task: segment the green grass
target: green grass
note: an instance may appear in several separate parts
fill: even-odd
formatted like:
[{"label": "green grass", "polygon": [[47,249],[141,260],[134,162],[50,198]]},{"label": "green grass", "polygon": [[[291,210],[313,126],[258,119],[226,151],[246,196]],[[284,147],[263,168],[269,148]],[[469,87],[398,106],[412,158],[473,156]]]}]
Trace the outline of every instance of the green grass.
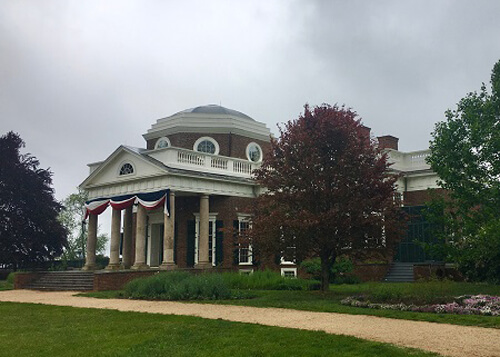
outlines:
[{"label": "green grass", "polygon": [[330,335],[322,332],[297,330],[191,317],[125,312],[110,310],[87,309],[29,304],[0,303],[0,335],[1,341],[0,356],[123,356],[301,356],[433,356],[437,355],[416,350],[401,348],[386,344],[362,340],[353,337]]},{"label": "green grass", "polygon": [[[444,296],[456,296],[468,294],[479,294],[500,295],[500,286],[483,284],[461,283],[447,281],[437,282],[397,283],[367,283],[351,285],[332,285],[329,292],[325,293],[318,291],[272,291],[256,290],[251,292],[256,297],[248,299],[210,301],[210,303],[261,307],[276,307],[312,311],[370,315],[383,317],[463,325],[500,328],[500,317],[486,316],[441,314],[388,310],[378,310],[340,305],[341,300],[348,296],[364,294],[381,300],[372,300],[378,302],[397,301],[397,297],[402,297],[403,302],[411,298],[420,301],[431,301],[442,300]],[[122,297],[120,291],[114,292],[97,292],[83,295],[97,297]]]}]

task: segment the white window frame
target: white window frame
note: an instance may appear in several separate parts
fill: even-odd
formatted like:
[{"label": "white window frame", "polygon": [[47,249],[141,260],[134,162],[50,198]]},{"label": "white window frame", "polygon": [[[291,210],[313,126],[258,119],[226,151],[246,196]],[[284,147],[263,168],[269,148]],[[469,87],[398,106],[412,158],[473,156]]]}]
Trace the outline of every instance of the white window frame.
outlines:
[{"label": "white window frame", "polygon": [[[212,235],[212,249],[211,262],[212,266],[216,266],[216,235],[217,231],[216,226],[216,222],[218,213],[209,213],[209,223],[212,222],[212,232],[209,231],[209,240]],[[195,254],[194,261],[197,265],[199,261],[199,242],[200,220],[200,213],[194,213],[195,219]],[[210,228],[210,223],[209,226]]]},{"label": "white window frame", "polygon": [[[155,144],[155,150],[161,149],[165,149],[171,147],[171,145],[170,140],[166,137],[162,137],[158,139]],[[161,148],[160,149],[159,144],[162,140],[166,141],[168,144],[168,146],[163,148]]]},{"label": "white window frame", "polygon": [[[136,168],[134,164],[130,161],[126,160],[128,161],[122,161],[119,166],[118,164],[117,176],[120,177],[128,177],[136,175]],[[124,165],[125,165],[128,164],[132,167],[133,172],[131,173],[124,174],[120,174],[121,171]]]},{"label": "white window frame", "polygon": [[[241,246],[239,246],[238,251],[238,263],[240,266],[249,265],[253,265],[253,255],[252,246],[250,242],[249,241],[248,248],[241,248]],[[251,229],[252,227],[251,215],[249,214],[238,214],[238,234],[242,233],[241,232],[241,227],[242,223],[248,223],[248,228]],[[241,249],[248,249],[248,257],[247,261],[242,261],[241,258]]]},{"label": "white window frame", "polygon": [[[252,142],[248,144],[246,148],[246,155],[248,160],[253,163],[258,163],[262,162],[263,157],[263,153],[262,149],[259,144],[255,143],[256,142]],[[260,157],[258,161],[253,161],[250,156],[250,149],[252,145],[255,145],[258,149],[260,152]]]},{"label": "white window frame", "polygon": [[[220,148],[218,142],[214,139],[210,137],[206,136],[205,137],[201,137],[198,139],[196,141],[193,146],[193,150],[197,152],[199,152],[203,154],[214,155],[218,155],[220,150]],[[198,150],[198,145],[205,140],[207,140],[213,143],[215,147],[215,151],[214,153],[210,153],[202,152]]]},{"label": "white window frame", "polygon": [[297,278],[297,269],[296,267],[292,268],[291,267],[287,267],[285,268],[281,268],[281,276],[285,277],[287,275],[285,274],[291,272],[295,275],[294,276],[293,278]]},{"label": "white window frame", "polygon": [[244,275],[242,274],[247,274],[249,275],[253,274],[254,270],[255,269],[240,269],[239,268],[238,273]]}]

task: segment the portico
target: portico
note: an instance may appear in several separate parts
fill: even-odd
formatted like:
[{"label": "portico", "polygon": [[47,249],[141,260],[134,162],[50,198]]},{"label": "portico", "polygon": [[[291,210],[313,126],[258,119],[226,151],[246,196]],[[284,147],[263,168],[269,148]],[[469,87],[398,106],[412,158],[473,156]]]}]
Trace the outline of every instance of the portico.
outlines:
[{"label": "portico", "polygon": [[[170,190],[156,191],[148,194],[152,197],[162,196],[157,201],[143,201],[144,194],[136,194],[121,201],[116,200],[124,197],[101,198],[87,203],[88,222],[89,220],[86,261],[83,270],[95,270],[95,264],[98,217],[109,205],[112,210],[110,251],[110,260],[106,270],[132,269],[137,270],[155,267],[164,270],[172,270],[177,268],[174,258],[175,252],[175,209],[176,193]],[[209,258],[209,195],[199,194],[199,226],[197,259],[196,268],[209,269],[213,266]],[[120,261],[120,246],[122,246],[122,258]],[[162,217],[162,222],[158,223],[158,217]],[[135,224],[135,234],[131,231]],[[123,233],[122,230],[122,215],[123,217]],[[134,214],[136,217],[134,225]]]}]

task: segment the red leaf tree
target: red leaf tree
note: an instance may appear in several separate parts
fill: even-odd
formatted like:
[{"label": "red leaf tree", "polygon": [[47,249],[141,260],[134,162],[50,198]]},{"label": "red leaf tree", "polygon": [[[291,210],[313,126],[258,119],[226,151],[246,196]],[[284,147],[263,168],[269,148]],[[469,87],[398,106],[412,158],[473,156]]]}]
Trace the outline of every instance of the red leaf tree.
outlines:
[{"label": "red leaf tree", "polygon": [[395,195],[395,184],[398,177],[390,173],[387,158],[370,138],[368,129],[362,125],[355,112],[342,106],[324,104],[311,109],[307,104],[303,113],[298,119],[290,121],[280,128],[280,139],[271,141],[271,148],[260,169],[255,171],[255,176],[260,185],[267,189],[257,200],[251,240],[262,256],[281,255],[290,250],[294,251],[294,259],[298,262],[306,258],[317,257],[321,258],[322,290],[327,290],[331,279],[331,269],[337,257],[355,250],[386,247],[390,248],[402,228],[401,211]]}]

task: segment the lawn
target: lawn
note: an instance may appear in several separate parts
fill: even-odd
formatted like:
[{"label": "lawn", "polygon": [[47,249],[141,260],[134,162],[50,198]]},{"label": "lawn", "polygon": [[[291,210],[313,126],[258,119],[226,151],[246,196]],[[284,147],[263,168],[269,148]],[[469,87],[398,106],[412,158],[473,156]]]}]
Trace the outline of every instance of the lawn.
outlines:
[{"label": "lawn", "polygon": [[78,356],[208,356],[385,356],[437,356],[431,353],[396,347],[391,345],[362,340],[353,337],[330,335],[322,332],[297,330],[192,317],[124,312],[109,310],[87,309],[38,305],[34,304],[0,303],[0,329],[1,343],[0,356],[59,356],[63,355]]},{"label": "lawn", "polygon": [[[452,297],[469,294],[479,294],[500,295],[500,286],[483,284],[461,283],[446,281],[436,281],[434,282],[400,283],[367,283],[351,285],[332,285],[329,292],[325,293],[318,291],[252,290],[252,294],[257,297],[251,299],[221,300],[212,300],[208,303],[240,305],[262,307],[275,307],[314,311],[370,315],[393,318],[485,327],[500,328],[500,317],[486,316],[441,314],[388,310],[377,310],[340,305],[340,301],[348,296],[365,294],[378,302],[397,302],[397,301],[430,303],[444,301]],[[101,292],[85,294],[83,295],[98,297],[120,297],[121,292],[115,291],[113,292]]]}]

